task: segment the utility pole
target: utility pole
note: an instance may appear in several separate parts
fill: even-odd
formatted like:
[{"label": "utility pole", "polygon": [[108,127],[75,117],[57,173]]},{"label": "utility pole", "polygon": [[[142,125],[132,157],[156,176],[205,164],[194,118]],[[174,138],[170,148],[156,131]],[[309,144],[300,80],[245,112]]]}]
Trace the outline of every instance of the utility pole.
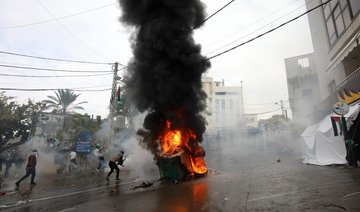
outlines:
[{"label": "utility pole", "polygon": [[[283,100],[280,100],[280,105],[283,118],[284,116],[285,118],[285,113],[283,104]],[[278,102],[274,103],[277,104],[278,104]],[[287,116],[286,117],[287,119]]]},{"label": "utility pole", "polygon": [[114,133],[113,127],[114,129],[114,121],[116,109],[116,98],[117,82],[118,78],[119,78],[117,74],[118,74],[118,62],[116,62],[113,67],[113,72],[114,70],[113,77],[112,88],[110,100],[110,109],[109,114],[110,124],[109,143],[111,145]]},{"label": "utility pole", "polygon": [[283,118],[285,116],[283,104],[283,100],[280,100],[280,104]]}]

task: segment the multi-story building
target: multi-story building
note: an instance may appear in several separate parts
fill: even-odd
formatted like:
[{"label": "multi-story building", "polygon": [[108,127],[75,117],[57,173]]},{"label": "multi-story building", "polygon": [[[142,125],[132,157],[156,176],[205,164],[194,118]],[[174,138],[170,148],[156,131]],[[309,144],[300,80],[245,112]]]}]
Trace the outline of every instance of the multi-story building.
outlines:
[{"label": "multi-story building", "polygon": [[304,126],[310,124],[313,120],[313,114],[316,110],[316,106],[320,103],[320,93],[318,77],[313,53],[284,59],[286,69],[288,90],[290,107],[291,107],[293,120],[297,123]]},{"label": "multi-story building", "polygon": [[243,97],[243,93],[242,86],[225,86],[224,81],[215,81],[210,77],[202,77],[203,86],[203,90],[207,93],[207,109],[205,115],[208,123],[207,130],[228,130],[237,129],[241,128],[244,120],[243,116],[244,114]]},{"label": "multi-story building", "polygon": [[[325,114],[331,112],[331,105],[338,101],[338,93],[340,96],[347,95],[352,95],[360,90],[360,48],[359,44],[360,30],[360,0],[331,0],[330,2],[313,11],[308,14],[308,18],[311,34],[314,50],[314,57],[318,74],[320,94],[320,98],[321,102],[317,108]],[[326,2],[328,0],[306,0],[306,6],[308,10]]]}]

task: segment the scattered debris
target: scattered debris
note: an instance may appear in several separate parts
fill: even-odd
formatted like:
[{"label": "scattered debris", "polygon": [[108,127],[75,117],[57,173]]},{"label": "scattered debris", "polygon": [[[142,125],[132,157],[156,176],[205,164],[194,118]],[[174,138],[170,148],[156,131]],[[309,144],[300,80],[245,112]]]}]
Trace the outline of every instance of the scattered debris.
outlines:
[{"label": "scattered debris", "polygon": [[337,205],[333,204],[328,204],[330,205],[325,205],[326,208],[337,208],[347,211],[348,209],[342,206]]},{"label": "scattered debris", "polygon": [[151,186],[155,183],[149,182],[143,182],[143,183],[139,185],[132,188],[132,190],[133,190],[140,188],[146,188]]},{"label": "scattered debris", "polygon": [[220,171],[214,169],[210,169],[210,167],[208,170],[208,174],[215,175],[217,175],[221,173]]}]

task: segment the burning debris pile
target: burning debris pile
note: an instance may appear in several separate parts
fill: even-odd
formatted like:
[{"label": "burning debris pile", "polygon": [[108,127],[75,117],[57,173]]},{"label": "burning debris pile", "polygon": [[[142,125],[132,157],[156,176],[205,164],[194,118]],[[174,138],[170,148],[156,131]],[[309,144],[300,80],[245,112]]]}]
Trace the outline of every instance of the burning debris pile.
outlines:
[{"label": "burning debris pile", "polygon": [[[201,76],[210,66],[210,62],[200,53],[202,48],[193,41],[193,28],[198,26],[205,19],[204,6],[200,0],[119,0],[123,11],[121,21],[127,25],[135,28],[135,32],[132,37],[132,45],[134,57],[128,65],[128,73],[126,85],[128,98],[132,101],[139,111],[148,113],[144,121],[144,129],[138,131],[147,147],[153,154],[163,175],[169,169],[169,165],[175,169],[182,166],[187,175],[205,174],[207,170],[204,159],[205,153],[200,145],[205,131],[205,118],[200,114],[206,108],[206,94],[202,89]],[[170,178],[182,178],[182,173]]]}]

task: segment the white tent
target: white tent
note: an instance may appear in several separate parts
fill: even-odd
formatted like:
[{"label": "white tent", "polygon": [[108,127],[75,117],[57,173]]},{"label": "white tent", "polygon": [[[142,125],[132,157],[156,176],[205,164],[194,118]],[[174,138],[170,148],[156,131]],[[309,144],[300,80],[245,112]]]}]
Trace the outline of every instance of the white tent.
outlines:
[{"label": "white tent", "polygon": [[[315,124],[308,126],[302,134],[302,150],[304,159],[303,162],[304,163],[319,165],[344,164],[348,163],[345,158],[346,154],[345,142],[343,136],[335,136],[332,128],[331,119],[332,116],[339,116],[333,113],[327,116],[319,122]],[[344,116],[347,118],[348,130],[352,123],[352,122],[357,116],[359,112],[360,107],[357,103],[357,105],[351,106],[348,114]]]}]

